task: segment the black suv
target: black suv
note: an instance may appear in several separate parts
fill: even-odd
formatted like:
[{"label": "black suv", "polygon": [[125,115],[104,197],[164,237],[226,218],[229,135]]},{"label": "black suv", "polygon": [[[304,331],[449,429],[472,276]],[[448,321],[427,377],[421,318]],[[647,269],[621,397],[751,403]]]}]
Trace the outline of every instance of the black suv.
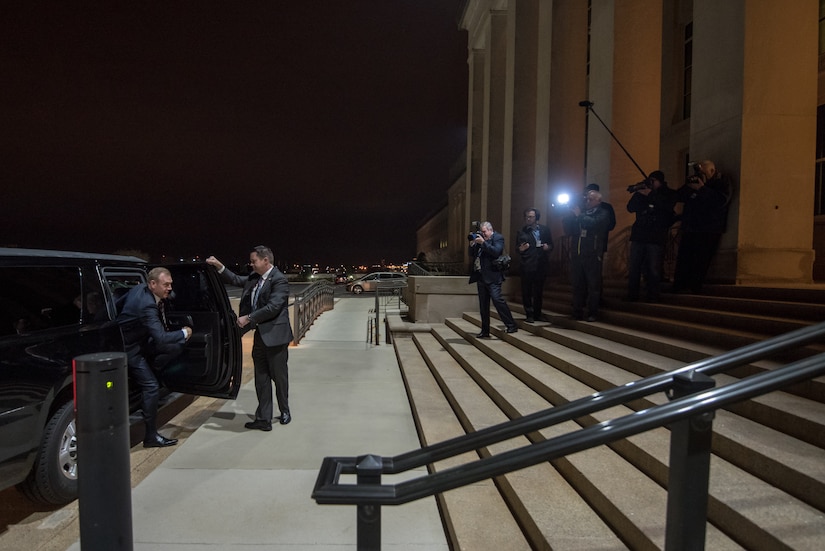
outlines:
[{"label": "black suv", "polygon": [[[39,250],[0,248],[0,490],[16,484],[32,500],[50,504],[64,504],[77,497],[77,462],[73,399],[72,359],[83,354],[124,350],[122,334],[116,321],[118,302],[130,288],[146,281],[147,263],[134,257]],[[239,329],[225,289],[214,269],[204,263],[182,263],[165,266],[172,272],[174,298],[167,318],[171,325],[190,325],[194,332],[187,343],[181,364],[176,363],[174,371],[161,374],[161,382],[169,391],[234,399],[241,384],[242,352]],[[131,391],[130,406],[133,412],[139,408],[139,392]]]}]

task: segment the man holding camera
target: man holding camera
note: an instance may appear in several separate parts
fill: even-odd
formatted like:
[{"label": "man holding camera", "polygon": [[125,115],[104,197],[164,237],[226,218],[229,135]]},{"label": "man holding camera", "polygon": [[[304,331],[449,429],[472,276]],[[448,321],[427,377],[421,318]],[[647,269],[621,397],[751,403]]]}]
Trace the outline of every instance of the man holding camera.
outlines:
[{"label": "man holding camera", "polygon": [[[571,212],[562,219],[565,234],[572,237],[571,246],[571,282],[573,289],[572,314],[574,319],[592,321],[596,321],[601,298],[603,258],[610,220],[609,212],[601,206],[601,193],[591,189],[585,196],[585,203],[583,208],[576,204],[571,206]],[[587,310],[586,319],[584,315],[585,306]]]},{"label": "man holding camera", "polygon": [[474,261],[469,283],[477,282],[481,323],[481,331],[476,337],[481,338],[490,338],[490,301],[492,300],[502,322],[504,322],[507,333],[515,333],[518,329],[501,291],[501,285],[504,279],[504,273],[496,267],[495,262],[504,252],[504,237],[499,233],[494,231],[490,222],[486,221],[480,224],[478,231],[471,233],[468,237],[470,241],[469,252],[470,256]]},{"label": "man holding camera", "polygon": [[628,188],[629,192],[633,194],[627,204],[628,212],[635,213],[636,219],[631,228],[630,243],[628,292],[627,299],[631,301],[639,300],[640,280],[643,274],[646,284],[646,297],[648,302],[657,302],[659,297],[664,249],[667,241],[669,227],[674,223],[674,212],[675,198],[666,183],[664,173],[658,170],[651,173],[646,180]]},{"label": "man holding camera", "polygon": [[726,230],[728,210],[732,192],[731,179],[717,170],[714,161],[707,160],[693,164],[694,172],[677,192],[677,201],[684,204],[681,217],[680,238],[672,289],[675,294],[686,290],[695,293],[700,292],[712,260],[718,248],[722,235]]},{"label": "man holding camera", "polygon": [[521,279],[522,299],[527,323],[532,323],[536,320],[540,320],[542,313],[543,285],[549,268],[549,255],[553,249],[553,241],[550,229],[546,226],[538,223],[541,216],[539,211],[535,208],[529,208],[524,211],[525,226],[518,232],[516,242],[521,260]]}]

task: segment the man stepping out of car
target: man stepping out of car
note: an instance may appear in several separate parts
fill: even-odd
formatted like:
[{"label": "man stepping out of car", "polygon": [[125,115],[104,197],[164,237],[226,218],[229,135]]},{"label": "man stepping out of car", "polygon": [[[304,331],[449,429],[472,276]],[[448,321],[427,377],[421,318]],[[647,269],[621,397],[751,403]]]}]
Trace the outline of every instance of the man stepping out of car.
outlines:
[{"label": "man stepping out of car", "polygon": [[129,375],[141,390],[142,400],[141,408],[145,426],[144,447],[163,447],[175,445],[178,439],[161,436],[157,430],[157,417],[159,397],[159,383],[154,371],[162,368],[182,353],[185,343],[192,336],[192,328],[186,326],[181,329],[170,331],[166,329],[163,313],[165,302],[172,290],[172,276],[168,269],[159,267],[151,270],[148,274],[148,282],[132,288],[125,298],[123,308],[117,319],[121,325],[128,362]]}]

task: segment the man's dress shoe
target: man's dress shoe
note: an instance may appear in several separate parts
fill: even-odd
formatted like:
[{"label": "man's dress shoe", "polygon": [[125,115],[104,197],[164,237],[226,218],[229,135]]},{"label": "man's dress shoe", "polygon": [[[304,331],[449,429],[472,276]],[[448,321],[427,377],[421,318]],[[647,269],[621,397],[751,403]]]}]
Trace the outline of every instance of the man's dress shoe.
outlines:
[{"label": "man's dress shoe", "polygon": [[518,327],[514,326],[515,327],[510,327],[506,328],[506,333],[510,334],[515,333],[518,331]]},{"label": "man's dress shoe", "polygon": [[477,338],[489,338],[490,336],[490,334],[489,333],[481,332],[476,335]]},{"label": "man's dress shoe", "polygon": [[280,424],[285,425],[291,422],[291,414],[288,412],[284,412],[279,416],[279,420]]},{"label": "man's dress shoe", "polygon": [[271,423],[265,420],[259,419],[255,419],[257,420],[245,423],[245,428],[250,429],[255,429],[265,431],[271,431],[272,429]]},{"label": "man's dress shoe", "polygon": [[143,445],[145,448],[164,447],[172,446],[177,444],[178,440],[173,438],[166,438],[159,434],[145,438]]}]

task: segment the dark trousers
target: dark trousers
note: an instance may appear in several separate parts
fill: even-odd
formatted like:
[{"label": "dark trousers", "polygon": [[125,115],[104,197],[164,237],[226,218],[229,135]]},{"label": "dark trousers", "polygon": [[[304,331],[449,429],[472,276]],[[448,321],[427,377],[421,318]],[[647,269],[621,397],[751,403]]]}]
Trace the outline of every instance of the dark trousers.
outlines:
[{"label": "dark trousers", "polygon": [[686,289],[692,292],[700,291],[713,258],[717,251],[721,238],[721,233],[689,232],[682,232],[677,257],[674,276],[673,290],[678,292]]},{"label": "dark trousers", "polygon": [[501,283],[486,284],[482,281],[478,279],[477,284],[479,303],[479,308],[482,322],[481,331],[484,333],[490,333],[490,302],[492,302],[501,320],[508,329],[517,327],[507,304],[501,293]]},{"label": "dark trousers", "polygon": [[631,241],[630,246],[628,292],[628,298],[636,301],[639,297],[641,276],[645,278],[647,300],[654,301],[659,300],[664,245]]},{"label": "dark trousers", "polygon": [[537,271],[523,271],[521,278],[522,300],[526,315],[535,319],[541,319],[543,303],[543,291],[545,279],[545,273]]},{"label": "dark trousers", "polygon": [[275,383],[276,397],[281,414],[289,412],[288,395],[289,386],[288,377],[288,344],[271,347],[266,346],[256,330],[253,340],[252,356],[254,367],[254,379],[258,405],[255,416],[256,420],[272,421],[273,417],[272,381]]},{"label": "dark trousers", "polygon": [[[141,403],[142,415],[145,425],[145,440],[157,435],[157,416],[159,400],[159,392],[160,386],[156,372],[161,370],[170,362],[180,356],[184,349],[184,344],[170,344],[155,347],[150,345],[145,352],[146,356],[142,355],[137,357],[137,361],[133,364],[128,365],[128,374],[132,381],[141,391]],[[147,355],[151,359],[152,367],[146,357]]]},{"label": "dark trousers", "polygon": [[573,316],[578,319],[583,318],[585,306],[587,309],[587,317],[593,317],[597,315],[601,298],[602,282],[602,258],[595,255],[582,256],[577,254],[571,258],[571,281],[573,294],[572,301]]}]

